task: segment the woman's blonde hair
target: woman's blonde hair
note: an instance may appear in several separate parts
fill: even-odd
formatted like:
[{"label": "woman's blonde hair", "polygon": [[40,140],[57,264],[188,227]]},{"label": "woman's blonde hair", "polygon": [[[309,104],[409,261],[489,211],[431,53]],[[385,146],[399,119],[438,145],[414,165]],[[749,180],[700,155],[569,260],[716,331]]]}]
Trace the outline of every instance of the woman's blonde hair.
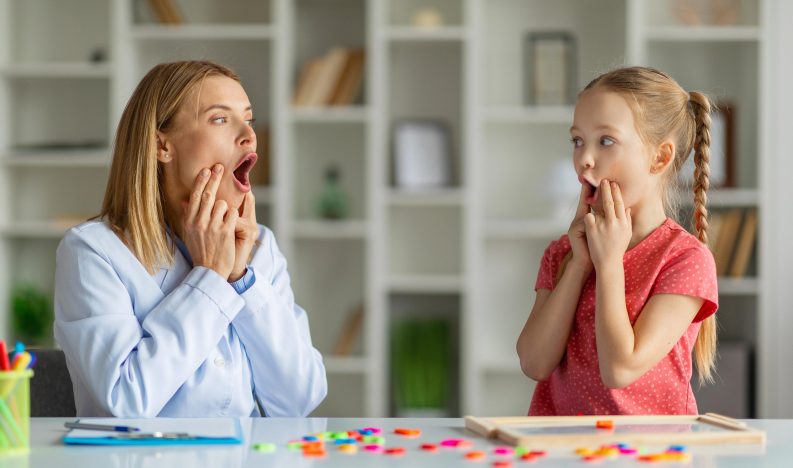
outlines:
[{"label": "woman's blonde hair", "polygon": [[[597,88],[615,92],[623,96],[631,107],[637,123],[637,128],[645,143],[656,146],[669,137],[675,140],[675,153],[671,168],[665,175],[665,182],[662,186],[664,207],[667,213],[677,213],[676,199],[678,174],[693,148],[694,153],[693,212],[692,224],[698,238],[703,244],[708,242],[708,226],[707,193],[709,186],[710,135],[712,102],[705,94],[695,91],[687,92],[670,76],[656,69],[645,67],[629,67],[614,70],[599,76],[590,82],[581,93]],[[695,345],[694,354],[700,383],[712,382],[716,355],[717,335],[715,314],[703,320]]]},{"label": "woman's blonde hair", "polygon": [[221,65],[205,61],[181,61],[156,65],[144,76],[132,94],[121,117],[116,134],[111,168],[101,211],[98,217],[106,220],[114,231],[127,245],[151,275],[161,266],[171,264],[173,260],[173,247],[169,244],[166,232],[167,221],[165,217],[164,202],[163,172],[157,158],[158,143],[157,131],[167,131],[173,123],[173,118],[191,93],[198,88],[206,77],[217,75],[229,77],[239,82],[240,78],[231,70]]}]

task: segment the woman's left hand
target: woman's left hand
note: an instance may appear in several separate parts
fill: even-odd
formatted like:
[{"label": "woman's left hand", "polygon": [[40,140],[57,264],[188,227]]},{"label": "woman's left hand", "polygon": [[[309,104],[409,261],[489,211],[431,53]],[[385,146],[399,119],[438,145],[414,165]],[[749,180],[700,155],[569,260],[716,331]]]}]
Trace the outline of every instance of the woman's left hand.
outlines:
[{"label": "woman's left hand", "polygon": [[256,218],[254,196],[251,191],[247,192],[243,201],[241,212],[236,224],[235,233],[235,259],[234,266],[228,280],[231,282],[237,281],[245,275],[249,261],[251,252],[259,234],[259,230]]},{"label": "woman's left hand", "polygon": [[632,222],[630,208],[625,208],[619,185],[604,179],[601,183],[600,192],[604,214],[588,213],[585,218],[586,236],[591,258],[595,267],[596,271],[603,266],[617,264],[622,265],[623,258],[632,238]]}]

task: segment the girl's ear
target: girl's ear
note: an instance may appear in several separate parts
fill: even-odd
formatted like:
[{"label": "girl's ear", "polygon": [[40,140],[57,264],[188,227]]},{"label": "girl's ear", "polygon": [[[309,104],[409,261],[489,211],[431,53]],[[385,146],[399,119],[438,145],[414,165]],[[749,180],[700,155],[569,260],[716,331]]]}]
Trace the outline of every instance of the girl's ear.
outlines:
[{"label": "girl's ear", "polygon": [[667,170],[671,165],[674,159],[675,151],[675,144],[670,140],[666,140],[659,145],[651,164],[650,169],[652,174],[660,174]]},{"label": "girl's ear", "polygon": [[160,131],[156,131],[157,139],[157,157],[158,161],[164,163],[168,163],[172,161],[172,146],[169,141],[166,135]]}]

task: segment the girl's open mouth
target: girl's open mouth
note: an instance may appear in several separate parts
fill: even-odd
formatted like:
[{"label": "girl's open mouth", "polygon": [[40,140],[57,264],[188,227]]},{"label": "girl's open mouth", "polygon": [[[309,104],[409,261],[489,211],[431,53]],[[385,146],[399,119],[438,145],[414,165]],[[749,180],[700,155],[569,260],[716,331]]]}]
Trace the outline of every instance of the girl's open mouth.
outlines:
[{"label": "girl's open mouth", "polygon": [[234,181],[237,188],[244,192],[247,192],[251,190],[250,177],[250,172],[254,166],[258,158],[257,153],[249,153],[242,159],[233,172]]}]

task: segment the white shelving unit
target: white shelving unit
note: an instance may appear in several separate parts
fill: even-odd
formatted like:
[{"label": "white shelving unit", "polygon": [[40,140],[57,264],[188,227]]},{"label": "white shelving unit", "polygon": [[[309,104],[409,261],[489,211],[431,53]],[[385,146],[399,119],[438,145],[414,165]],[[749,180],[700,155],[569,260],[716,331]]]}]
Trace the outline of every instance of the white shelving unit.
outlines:
[{"label": "white shelving unit", "polygon": [[[775,226],[766,214],[767,192],[758,182],[766,157],[760,130],[768,97],[760,91],[769,78],[763,52],[769,40],[765,8],[778,0],[743,0],[740,22],[729,26],[685,26],[670,13],[670,1],[630,0],[343,0],[179,0],[185,22],[177,27],[157,24],[143,0],[0,0],[0,272],[1,336],[9,338],[7,301],[13,284],[28,280],[49,292],[52,288],[55,248],[69,219],[96,214],[103,196],[115,126],[134,85],[155,63],[186,58],[210,59],[229,65],[240,74],[259,122],[269,122],[271,185],[255,187],[258,220],[274,229],[288,260],[297,301],[308,311],[314,342],[325,357],[330,396],[314,414],[326,416],[382,416],[394,413],[388,349],[391,326],[403,318],[418,315],[439,316],[453,324],[456,349],[448,414],[526,414],[534,384],[521,374],[513,345],[533,303],[533,285],[544,247],[566,231],[569,220],[558,216],[547,193],[548,173],[571,156],[569,133],[574,106],[524,106],[523,36],[530,31],[564,30],[575,33],[578,48],[577,83],[579,88],[600,72],[625,64],[648,64],[667,70],[688,89],[701,89],[734,102],[737,110],[737,187],[712,191],[711,209],[757,208],[761,219],[756,271],[766,271],[769,247],[764,232]],[[451,135],[453,182],[450,187],[414,194],[393,186],[391,132],[395,122],[412,117],[445,121]],[[336,46],[363,48],[366,52],[365,92],[349,107],[314,108],[292,107],[291,98],[302,64]],[[724,336],[753,343],[759,373],[753,394],[767,395],[767,351],[758,342],[769,291],[759,276],[720,280]],[[319,220],[315,207],[329,165],[339,167],[342,186],[349,196],[349,217],[340,221]],[[331,353],[348,315],[361,304],[365,310],[363,332],[351,355],[335,356]],[[430,6],[444,18],[442,27],[421,30],[410,23],[416,10]],[[54,149],[53,143],[85,144],[83,149]],[[89,56],[99,50],[106,60],[91,64]],[[761,416],[774,409],[754,402]]]}]

